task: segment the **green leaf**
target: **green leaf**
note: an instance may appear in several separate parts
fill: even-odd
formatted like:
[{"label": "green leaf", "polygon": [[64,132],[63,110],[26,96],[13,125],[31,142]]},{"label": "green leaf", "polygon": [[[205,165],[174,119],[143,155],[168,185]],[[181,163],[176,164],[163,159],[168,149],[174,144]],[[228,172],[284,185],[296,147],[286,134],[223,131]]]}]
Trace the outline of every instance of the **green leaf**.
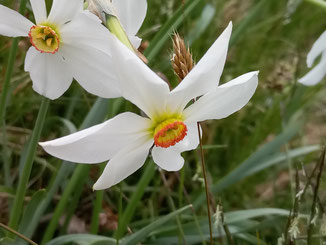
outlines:
[{"label": "green leaf", "polygon": [[111,238],[108,238],[103,236],[87,234],[75,234],[71,235],[67,235],[58,237],[54,239],[47,243],[45,244],[48,245],[64,245],[68,243],[73,243],[79,245],[98,245],[102,244],[111,245],[116,245],[116,240]]},{"label": "green leaf", "polygon": [[199,19],[198,19],[196,24],[194,28],[192,28],[189,34],[185,39],[189,44],[190,47],[192,43],[200,37],[207,28],[211,22],[215,14],[216,10],[211,4],[206,4],[203,10]]},{"label": "green leaf", "polygon": [[188,205],[169,214],[165,216],[158,219],[149,225],[140,230],[128,237],[127,237],[121,241],[121,245],[134,244],[136,244],[146,238],[151,232],[155,230],[162,225],[172,219],[179,214],[183,212],[191,207],[191,205]]}]

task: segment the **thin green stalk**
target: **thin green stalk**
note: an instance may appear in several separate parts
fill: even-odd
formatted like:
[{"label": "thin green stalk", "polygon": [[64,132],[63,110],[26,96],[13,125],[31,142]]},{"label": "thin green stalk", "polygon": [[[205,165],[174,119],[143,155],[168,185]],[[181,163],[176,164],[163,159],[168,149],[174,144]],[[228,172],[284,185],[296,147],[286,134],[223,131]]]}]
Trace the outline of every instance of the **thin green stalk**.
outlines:
[{"label": "thin green stalk", "polygon": [[[91,234],[97,234],[99,229],[99,213],[100,213],[102,208],[102,204],[104,192],[103,190],[99,191],[96,191],[96,198],[94,203],[92,215],[91,222],[91,226],[90,230]],[[103,163],[100,167],[100,172],[102,173],[104,169],[105,165]]]},{"label": "thin green stalk", "polygon": [[23,235],[7,226],[1,223],[0,222],[0,227],[1,227],[14,235],[15,235],[19,237],[24,240],[33,245],[37,245],[37,243],[36,243]]},{"label": "thin green stalk", "polygon": [[180,171],[179,186],[179,208],[183,207],[182,206],[183,200],[184,184],[185,172],[185,167],[183,167]]},{"label": "thin green stalk", "polygon": [[210,241],[211,245],[213,245],[212,225],[210,210],[210,204],[209,197],[208,184],[207,180],[205,163],[204,154],[202,143],[202,140],[200,127],[200,123],[197,123],[198,132],[200,147],[201,161],[203,174],[205,185],[206,198],[207,204],[207,208],[209,225],[210,237]]},{"label": "thin green stalk", "polygon": [[[168,203],[173,212],[177,211],[173,200],[171,196],[171,191],[168,184],[165,176],[162,169],[161,171],[160,169],[160,174],[163,181],[165,188],[166,186],[167,193]],[[181,239],[183,242],[183,244],[186,244],[185,235],[181,224],[180,217],[179,215],[176,215],[176,220],[178,228],[180,232],[181,237],[179,237],[179,242],[181,245]]]},{"label": "thin green stalk", "polygon": [[23,203],[27,187],[31,172],[36,151],[38,142],[42,131],[45,119],[49,104],[49,99],[43,97],[35,125],[28,147],[26,158],[20,177],[13,206],[11,210],[11,214],[10,218],[9,225],[12,229],[17,230],[19,221],[23,207]]},{"label": "thin green stalk", "polygon": [[320,0],[304,0],[307,2],[319,7],[324,8],[322,9],[326,10],[326,1]]},{"label": "thin green stalk", "polygon": [[81,164],[76,167],[76,168],[60,200],[60,201],[56,207],[55,211],[47,228],[40,245],[44,244],[50,240],[53,236],[57,226],[59,220],[68,202],[71,195],[75,189],[80,179],[86,179],[90,166],[90,165]]}]

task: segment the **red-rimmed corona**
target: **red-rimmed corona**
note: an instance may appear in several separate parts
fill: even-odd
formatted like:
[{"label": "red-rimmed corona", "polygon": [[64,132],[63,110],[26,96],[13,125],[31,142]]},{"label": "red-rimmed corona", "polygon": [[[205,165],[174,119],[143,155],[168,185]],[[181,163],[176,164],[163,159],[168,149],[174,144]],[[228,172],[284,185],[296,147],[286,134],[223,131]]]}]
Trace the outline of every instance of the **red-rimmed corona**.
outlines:
[{"label": "red-rimmed corona", "polygon": [[31,28],[28,35],[29,37],[30,42],[36,49],[42,53],[50,53],[54,54],[59,50],[60,42],[60,38],[59,33],[50,27],[50,26],[35,25],[31,27]]},{"label": "red-rimmed corona", "polygon": [[186,125],[180,120],[171,118],[160,123],[155,127],[154,134],[154,142],[155,146],[166,148],[173,146],[177,143],[184,139],[184,138],[187,134],[188,129]]}]

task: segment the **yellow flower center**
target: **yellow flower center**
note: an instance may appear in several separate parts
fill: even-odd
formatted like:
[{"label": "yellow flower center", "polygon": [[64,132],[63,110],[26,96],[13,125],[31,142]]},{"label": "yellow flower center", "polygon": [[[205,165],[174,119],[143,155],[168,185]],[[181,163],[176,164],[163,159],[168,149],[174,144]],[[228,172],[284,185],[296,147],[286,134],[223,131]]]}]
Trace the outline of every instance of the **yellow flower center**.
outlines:
[{"label": "yellow flower center", "polygon": [[44,26],[36,25],[31,27],[29,34],[29,39],[31,43],[36,49],[42,53],[51,53],[53,54],[57,52],[59,48],[60,41],[59,36],[50,26]]},{"label": "yellow flower center", "polygon": [[183,140],[186,135],[188,130],[186,126],[183,122],[183,120],[171,118],[173,119],[168,119],[160,123],[155,127],[154,132],[154,141],[155,145],[160,147],[167,148],[174,145],[180,141]]}]

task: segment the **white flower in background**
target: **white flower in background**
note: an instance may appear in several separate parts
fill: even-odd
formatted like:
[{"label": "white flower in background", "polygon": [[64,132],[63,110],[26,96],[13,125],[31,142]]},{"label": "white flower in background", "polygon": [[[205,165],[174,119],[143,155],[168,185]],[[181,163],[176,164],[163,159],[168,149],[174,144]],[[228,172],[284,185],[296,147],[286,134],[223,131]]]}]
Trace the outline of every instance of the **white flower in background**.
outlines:
[{"label": "white flower in background", "polygon": [[[102,175],[94,185],[94,189],[105,189],[120,182],[143,165],[151,149],[152,156],[155,163],[161,168],[168,171],[178,171],[183,167],[184,161],[180,153],[194,149],[198,146],[199,139],[197,128],[197,122],[213,119],[219,119],[224,118],[241,109],[252,98],[258,83],[257,72],[251,72],[243,75],[225,84],[218,86],[218,82],[222,73],[226,58],[229,40],[232,28],[231,23],[198,63],[178,86],[170,92],[168,85],[142,62],[137,56],[118,41],[112,43],[115,60],[115,68],[122,86],[123,96],[139,107],[148,117],[143,117],[129,112],[123,113],[101,124],[62,138],[40,144],[48,153],[59,158],[74,162],[85,163],[99,163],[110,159]],[[191,105],[187,106],[193,99],[201,97]]]},{"label": "white flower in background", "polygon": [[128,37],[130,41],[135,48],[139,47],[141,43],[141,39],[138,37],[136,35],[140,28],[146,16],[147,10],[147,0],[87,0],[88,4],[88,9],[99,17],[105,24],[106,18],[105,14],[112,15],[118,18]]},{"label": "white flower in background", "polygon": [[69,87],[74,77],[88,92],[103,97],[116,97],[121,96],[120,90],[111,72],[112,62],[111,58],[107,53],[111,51],[107,40],[113,37],[109,31],[102,25],[100,19],[88,11],[83,11],[83,0],[53,0],[52,9],[47,17],[45,0],[30,0],[36,23],[35,24],[17,12],[10,9],[0,4],[0,35],[15,37],[20,36],[28,37],[32,46],[28,50],[25,61],[25,71],[29,72],[33,83],[33,87],[35,91],[51,99],[55,99],[61,96]]},{"label": "white flower in background", "polygon": [[325,77],[326,73],[326,31],[323,32],[323,33],[317,40],[313,45],[312,48],[308,54],[307,59],[307,65],[310,69],[311,68],[316,58],[320,56],[321,54],[321,58],[319,64],[312,68],[310,72],[308,72],[305,76],[300,79],[299,78],[299,82],[307,86],[312,86],[317,84],[318,83]]}]

